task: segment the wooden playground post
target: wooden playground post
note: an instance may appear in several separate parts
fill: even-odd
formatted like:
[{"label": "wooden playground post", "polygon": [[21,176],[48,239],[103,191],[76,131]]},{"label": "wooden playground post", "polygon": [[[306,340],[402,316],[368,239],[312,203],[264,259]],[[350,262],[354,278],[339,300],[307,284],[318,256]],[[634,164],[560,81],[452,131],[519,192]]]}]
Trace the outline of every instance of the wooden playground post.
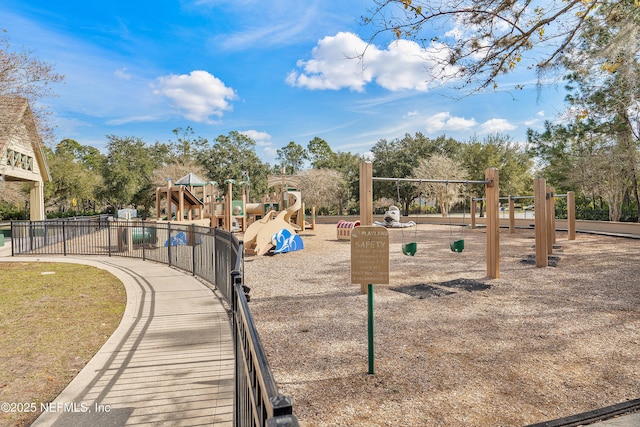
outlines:
[{"label": "wooden playground post", "polygon": [[499,239],[499,176],[497,168],[490,168],[485,171],[485,179],[492,182],[485,184],[486,194],[486,243],[487,265],[487,276],[491,278],[500,278],[499,260],[500,256]]},{"label": "wooden playground post", "polygon": [[184,186],[180,185],[179,186],[179,191],[178,196],[179,200],[178,207],[178,212],[176,212],[176,221],[183,221],[184,219],[184,211],[185,207],[184,202]]},{"label": "wooden playground post", "polygon": [[225,207],[224,228],[227,231],[232,231],[232,190],[232,186],[233,184],[230,179],[227,183],[227,193],[225,196]]},{"label": "wooden playground post", "polygon": [[551,186],[551,206],[552,204],[551,211],[552,235],[553,237],[552,243],[555,244],[557,239],[556,225],[555,204],[556,199],[555,194],[555,188]]},{"label": "wooden playground post", "polygon": [[372,163],[367,161],[360,163],[360,218],[361,226],[371,226],[373,223],[373,198]]},{"label": "wooden playground post", "polygon": [[546,217],[547,225],[546,223],[547,241],[547,254],[549,255],[553,254],[553,249],[555,229],[554,224],[555,211],[554,202],[554,193],[553,195],[554,188],[550,186],[546,186],[546,193],[545,197],[546,201]]},{"label": "wooden playground post", "polygon": [[316,224],[316,210],[315,206],[312,206],[311,213],[312,217],[311,218],[311,229],[314,230],[315,230]]},{"label": "wooden playground post", "polygon": [[172,220],[172,191],[171,186],[172,188],[172,182],[171,178],[168,178],[167,181],[167,201],[166,199],[167,205],[166,212],[167,216],[167,220],[170,221]]},{"label": "wooden playground post", "polygon": [[576,217],[575,198],[575,194],[572,190],[567,193],[567,211],[568,233],[568,240],[576,240]]},{"label": "wooden playground post", "polygon": [[510,196],[509,197],[509,233],[511,234],[515,233],[515,203],[514,199]]},{"label": "wooden playground post", "polygon": [[301,228],[301,232],[305,230],[305,204],[303,201],[301,204],[301,208],[298,212],[296,219],[297,225]]},{"label": "wooden playground post", "polygon": [[536,267],[548,267],[547,240],[547,226],[546,215],[547,211],[546,204],[546,182],[544,178],[536,178],[534,183],[535,231]]}]

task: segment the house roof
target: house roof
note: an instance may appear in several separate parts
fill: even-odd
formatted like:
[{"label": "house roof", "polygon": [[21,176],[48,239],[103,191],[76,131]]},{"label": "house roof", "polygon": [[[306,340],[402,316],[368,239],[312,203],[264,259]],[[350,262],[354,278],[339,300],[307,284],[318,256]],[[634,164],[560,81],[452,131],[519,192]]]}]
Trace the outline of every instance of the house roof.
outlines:
[{"label": "house roof", "polygon": [[193,173],[189,173],[189,174],[176,181],[174,184],[178,185],[182,185],[196,187],[202,187],[207,185],[207,182],[206,182],[194,174]]},{"label": "house roof", "polygon": [[51,177],[48,166],[47,166],[43,149],[43,143],[37,131],[35,121],[27,99],[19,97],[14,97],[0,96],[0,152],[5,149],[10,140],[12,134],[20,123],[24,123],[29,133],[30,141],[44,181],[50,181]]},{"label": "house roof", "polygon": [[29,104],[26,99],[17,97],[8,97],[0,96],[0,145],[2,149],[8,141],[8,138],[12,131],[20,120]]}]

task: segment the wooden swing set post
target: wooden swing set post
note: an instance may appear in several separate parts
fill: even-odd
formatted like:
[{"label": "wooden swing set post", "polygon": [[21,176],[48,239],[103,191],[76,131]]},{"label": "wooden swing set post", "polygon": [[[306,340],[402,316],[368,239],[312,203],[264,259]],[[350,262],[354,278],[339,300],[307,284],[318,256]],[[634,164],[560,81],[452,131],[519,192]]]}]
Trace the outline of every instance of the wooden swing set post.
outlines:
[{"label": "wooden swing set post", "polygon": [[486,245],[487,277],[496,279],[500,277],[499,258],[500,258],[499,235],[499,176],[497,168],[490,168],[485,170],[485,180],[490,181],[485,185],[486,197]]},{"label": "wooden swing set post", "polygon": [[546,219],[547,223],[546,225],[547,237],[547,255],[553,254],[553,245],[555,241],[555,216],[554,193],[554,187],[546,186],[546,192],[545,196],[546,202]]},{"label": "wooden swing set post", "polygon": [[471,224],[470,226],[472,230],[476,228],[476,200],[472,197],[471,196],[470,210],[471,220]]},{"label": "wooden swing set post", "polygon": [[373,225],[373,186],[372,167],[372,163],[368,161],[363,161],[360,165],[360,222],[362,226],[369,226]]},{"label": "wooden swing set post", "polygon": [[572,190],[567,193],[567,211],[568,233],[568,240],[576,240],[576,215],[575,194]]},{"label": "wooden swing set post", "polygon": [[534,191],[535,239],[536,261],[536,267],[548,267],[547,240],[547,222],[546,217],[547,213],[546,202],[546,182],[544,178],[536,178],[534,184]]}]

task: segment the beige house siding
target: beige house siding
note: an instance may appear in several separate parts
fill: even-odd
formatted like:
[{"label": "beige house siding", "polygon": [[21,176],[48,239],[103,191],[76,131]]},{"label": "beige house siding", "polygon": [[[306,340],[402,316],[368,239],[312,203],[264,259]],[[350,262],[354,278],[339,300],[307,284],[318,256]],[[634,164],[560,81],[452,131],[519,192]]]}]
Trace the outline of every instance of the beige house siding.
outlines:
[{"label": "beige house siding", "polygon": [[14,179],[24,181],[43,181],[40,167],[37,156],[30,141],[29,134],[26,127],[23,123],[19,123],[14,129],[13,133],[9,135],[8,142],[2,152],[2,169],[0,173],[11,177],[7,179]]}]

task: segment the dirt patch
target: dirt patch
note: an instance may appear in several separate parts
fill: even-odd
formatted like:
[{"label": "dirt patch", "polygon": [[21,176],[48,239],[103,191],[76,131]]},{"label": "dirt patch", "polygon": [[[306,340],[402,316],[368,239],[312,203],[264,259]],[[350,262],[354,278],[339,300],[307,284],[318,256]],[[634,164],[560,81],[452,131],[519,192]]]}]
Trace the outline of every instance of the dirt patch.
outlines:
[{"label": "dirt patch", "polygon": [[448,281],[432,284],[419,284],[408,286],[394,287],[390,288],[391,290],[407,294],[421,299],[435,297],[440,297],[455,294],[455,291],[443,289],[443,287],[447,288],[472,292],[485,290],[490,288],[491,286],[481,282],[465,279],[456,279]]},{"label": "dirt patch", "polygon": [[438,283],[439,286],[442,286],[466,291],[468,292],[483,291],[491,288],[491,285],[488,285],[482,282],[466,279],[456,279],[454,280]]},{"label": "dirt patch", "polygon": [[418,284],[416,285],[399,287],[389,288],[395,291],[404,293],[421,299],[433,297],[439,297],[454,294],[455,292],[445,290],[441,288],[425,284]]},{"label": "dirt patch", "polygon": [[[527,265],[536,266],[536,255],[529,254],[524,259],[520,261],[522,265]],[[561,259],[559,256],[549,255],[547,257],[547,263],[549,267],[557,267]]]}]

